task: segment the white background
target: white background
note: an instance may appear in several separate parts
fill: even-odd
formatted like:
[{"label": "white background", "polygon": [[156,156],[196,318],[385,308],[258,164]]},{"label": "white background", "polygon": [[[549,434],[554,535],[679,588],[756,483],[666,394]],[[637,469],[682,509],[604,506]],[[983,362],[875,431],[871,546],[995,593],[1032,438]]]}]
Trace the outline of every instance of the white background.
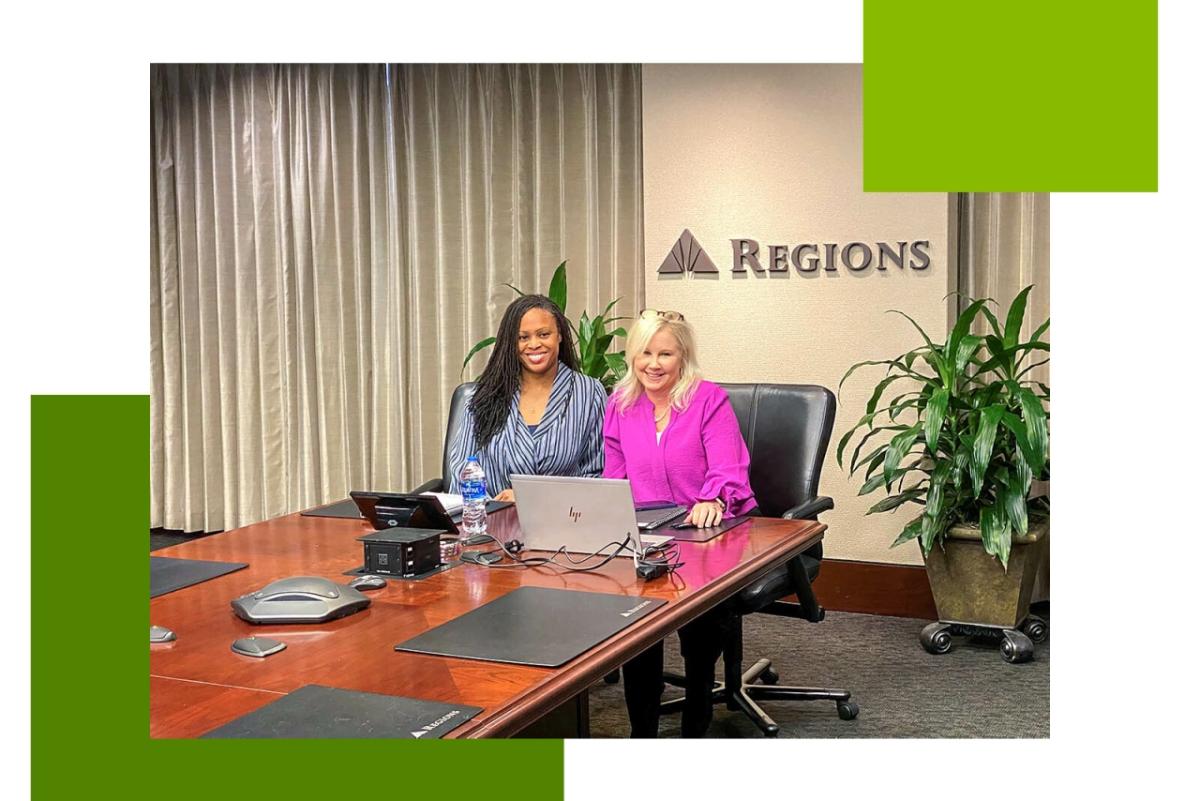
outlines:
[{"label": "white background", "polygon": [[[929,796],[970,791],[972,798],[1040,797],[1054,791],[1163,794],[1167,787],[1194,786],[1186,759],[1195,753],[1196,667],[1189,653],[1197,572],[1195,386],[1197,299],[1196,123],[1193,112],[1197,15],[1192,4],[1160,2],[1160,191],[1156,194],[1055,194],[1052,200],[1055,498],[1052,736],[1049,741],[846,741],[568,742],[566,791],[568,799]],[[858,2],[790,2],[782,13],[772,3],[742,2],[716,7],[646,2],[430,4],[436,11],[399,3],[242,2],[192,4],[55,4],[42,11],[6,11],[2,107],[3,254],[4,442],[3,482],[10,546],[28,561],[28,410],[30,393],[148,393],[148,64],[154,61],[861,61],[861,16]],[[28,795],[28,618],[19,615],[6,622],[4,756],[7,795]],[[28,596],[27,572],[18,561],[6,571],[17,606]],[[1109,124],[1121,126],[1122,109],[1112,108]],[[538,766],[513,765],[515,775]]]}]

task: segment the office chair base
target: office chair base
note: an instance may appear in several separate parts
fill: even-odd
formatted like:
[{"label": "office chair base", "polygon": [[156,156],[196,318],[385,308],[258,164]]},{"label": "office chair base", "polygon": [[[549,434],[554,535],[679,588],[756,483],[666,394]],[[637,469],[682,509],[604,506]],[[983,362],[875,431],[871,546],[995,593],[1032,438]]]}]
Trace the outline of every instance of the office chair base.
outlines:
[{"label": "office chair base", "polygon": [[945,654],[953,648],[953,636],[969,637],[975,642],[994,643],[999,645],[1002,658],[1007,662],[1015,664],[1026,662],[1033,658],[1033,644],[1045,641],[1048,636],[1048,622],[1035,615],[1028,615],[1019,628],[1011,628],[937,621],[924,626],[920,634],[920,642],[926,651],[936,655]]},{"label": "office chair base", "polygon": [[[793,701],[835,701],[840,720],[853,720],[859,715],[859,708],[848,691],[842,690],[778,685],[779,677],[777,672],[772,669],[770,659],[760,659],[741,675],[740,686],[730,689],[725,682],[715,681],[712,698],[714,704],[724,704],[728,710],[744,712],[767,737],[778,737],[779,725],[755,702],[776,700]],[[675,698],[660,704],[660,715],[682,711],[684,698]],[[664,673],[664,681],[673,686],[684,686],[684,677],[674,673]]]}]

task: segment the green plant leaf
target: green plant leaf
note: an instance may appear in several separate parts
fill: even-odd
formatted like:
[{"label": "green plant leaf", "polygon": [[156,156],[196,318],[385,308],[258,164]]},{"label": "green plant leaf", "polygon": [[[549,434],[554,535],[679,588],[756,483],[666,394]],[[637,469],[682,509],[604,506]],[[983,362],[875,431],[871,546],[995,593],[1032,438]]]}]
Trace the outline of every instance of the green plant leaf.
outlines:
[{"label": "green plant leaf", "polygon": [[911,369],[911,363],[905,366],[900,360],[894,359],[889,360],[865,360],[852,365],[847,371],[839,382],[838,389],[839,399],[841,389],[848,378],[859,369],[865,366],[880,366],[887,365],[889,368],[888,373],[894,368],[901,370],[903,373],[917,380],[929,380],[928,378],[918,373]]},{"label": "green plant leaf", "polygon": [[849,441],[855,432],[864,426],[871,426],[874,417],[887,411],[885,408],[871,413],[864,414],[849,431],[845,433],[839,443],[837,450],[837,461],[841,467],[844,450]]},{"label": "green plant leaf", "polygon": [[888,376],[879,382],[867,403],[866,412],[869,414],[875,411],[882,394],[889,385],[900,379],[906,377],[902,373]]},{"label": "green plant leaf", "polygon": [[947,346],[947,353],[956,363],[959,358],[958,354],[961,344],[969,333],[973,322],[980,311],[988,301],[984,298],[972,302],[959,316],[952,330]]},{"label": "green plant leaf", "polygon": [[1005,513],[1001,508],[989,505],[980,508],[980,523],[981,535],[984,548],[987,553],[997,557],[1006,571],[1011,547],[1011,529]]},{"label": "green plant leaf", "polygon": [[970,459],[971,452],[969,447],[963,447],[961,442],[959,447],[954,450],[953,463],[951,474],[951,483],[956,487],[961,486],[963,472],[967,469]]},{"label": "green plant leaf", "polygon": [[1019,339],[1020,330],[1024,317],[1028,296],[1034,285],[1028,285],[1019,292],[1010,305],[1005,324],[1003,341],[1006,349],[1015,347]]},{"label": "green plant leaf", "polygon": [[882,472],[865,482],[858,492],[858,496],[864,496],[876,491],[884,485],[885,476]]},{"label": "green plant leaf", "polygon": [[891,547],[895,547],[916,537],[920,533],[922,517],[918,516],[906,524],[904,528],[894,541]]},{"label": "green plant leaf", "polygon": [[889,484],[894,478],[901,459],[906,456],[921,433],[920,425],[914,425],[894,437],[889,445],[884,462],[884,474]]},{"label": "green plant leaf", "polygon": [[959,344],[955,354],[955,374],[962,374],[968,364],[978,351],[984,340],[983,336],[973,335],[966,335]]},{"label": "green plant leaf", "polygon": [[566,313],[567,299],[567,290],[566,263],[565,259],[556,269],[551,280],[547,295],[552,302],[555,303],[564,314]]},{"label": "green plant leaf", "polygon": [[581,314],[580,320],[578,326],[578,345],[581,356],[591,351],[591,342],[593,329],[592,324],[585,309]]},{"label": "green plant leaf", "polygon": [[1041,339],[1041,335],[1047,330],[1049,329],[1050,323],[1050,319],[1048,318],[1036,329],[1030,338],[1033,341],[1037,341]]},{"label": "green plant leaf", "polygon": [[1021,371],[1017,373],[1016,378],[1019,379],[1037,367],[1041,366],[1048,363],[1050,359],[1041,360],[1025,366]]},{"label": "green plant leaf", "polygon": [[985,338],[991,357],[980,365],[977,372],[983,374],[995,370],[999,370],[1005,378],[1011,378],[1013,370],[1013,356],[1006,350],[1002,339],[988,334]]},{"label": "green plant leaf", "polygon": [[929,348],[932,350],[936,350],[937,348],[921,326],[909,315],[902,311],[894,309],[890,309],[885,312],[898,314],[906,318],[919,332]]},{"label": "green plant leaf", "polygon": [[487,337],[474,345],[466,357],[463,362],[462,371],[460,371],[460,376],[464,373],[467,365],[475,354],[481,350],[494,344],[497,338],[493,337]]},{"label": "green plant leaf", "polygon": [[925,488],[915,488],[904,491],[898,495],[886,497],[874,505],[868,510],[867,514],[873,514],[891,510],[907,502],[913,501],[925,493]]},{"label": "green plant leaf", "polygon": [[880,468],[886,455],[886,448],[869,459],[864,474],[864,479],[870,479],[875,470]]},{"label": "green plant leaf", "polygon": [[627,333],[625,327],[618,327],[610,333],[615,337],[623,338],[627,337]]},{"label": "green plant leaf", "polygon": [[999,500],[1003,507],[1006,517],[1011,522],[1013,527],[1020,535],[1028,534],[1028,525],[1027,504],[1025,491],[1020,488],[1020,477],[1015,477],[1006,482],[999,493]]},{"label": "green plant leaf", "polygon": [[996,434],[997,427],[1001,418],[1005,411],[1004,406],[994,405],[983,409],[980,414],[979,426],[973,442],[971,464],[971,472],[974,484],[974,494],[977,499],[982,492],[985,474],[991,461]]},{"label": "green plant leaf", "polygon": [[930,553],[935,542],[941,535],[943,526],[941,518],[925,514],[920,517],[920,528],[919,541],[923,552],[927,555]]},{"label": "green plant leaf", "polygon": [[525,296],[527,294],[515,286],[508,283],[504,283],[504,285],[508,287],[521,296]]},{"label": "green plant leaf", "polygon": [[950,374],[950,364],[941,352],[937,349],[933,349],[924,354],[924,358],[937,374],[937,380],[940,381],[941,386],[949,386],[953,380]]},{"label": "green plant leaf", "polygon": [[922,399],[916,397],[897,404],[893,404],[880,411],[886,411],[890,420],[896,422],[900,413],[906,409],[918,407]]},{"label": "green plant leaf", "polygon": [[949,389],[944,387],[934,392],[925,409],[925,416],[924,436],[927,447],[931,453],[935,453],[946,411],[949,400]]},{"label": "green plant leaf", "polygon": [[620,298],[618,298],[611,301],[599,315],[600,318],[607,318],[608,313],[610,312],[615,305],[619,302]]},{"label": "green plant leaf", "polygon": [[[900,431],[905,430],[908,426],[898,425],[896,426],[887,426],[871,429],[860,441],[856,447],[852,455],[850,465],[850,470],[851,476],[855,471],[858,464],[859,464],[860,454],[865,445],[877,434],[887,431]],[[884,443],[877,448],[865,457],[864,461],[872,459],[874,455],[887,448],[888,443]]]},{"label": "green plant leaf", "polygon": [[[1002,337],[1002,332],[996,315],[986,305],[981,308],[981,312],[989,322],[992,334],[998,338]],[[984,300],[988,302],[995,303],[995,301],[989,298]]]},{"label": "green plant leaf", "polygon": [[1011,349],[1011,353],[1017,357],[1014,362],[1014,366],[1022,364],[1034,351],[1050,352],[1050,347],[1048,343],[1040,342],[1026,342],[1018,345]]},{"label": "green plant leaf", "polygon": [[1041,400],[1026,388],[1020,387],[1017,395],[1028,436],[1029,452],[1029,465],[1035,474],[1040,474],[1045,463],[1048,446],[1048,427],[1046,414]]},{"label": "green plant leaf", "polygon": [[604,356],[609,369],[615,374],[619,374],[618,378],[623,375],[626,369],[626,364],[623,355],[618,353],[609,353]]},{"label": "green plant leaf", "polygon": [[951,471],[951,463],[943,460],[938,462],[931,476],[927,491],[925,514],[935,518],[939,517],[943,510],[944,488]]},{"label": "green plant leaf", "polygon": [[1022,451],[1018,448],[1013,454],[1013,464],[1015,476],[1015,482],[1014,487],[1020,490],[1023,497],[1027,496],[1032,483],[1033,473]]}]

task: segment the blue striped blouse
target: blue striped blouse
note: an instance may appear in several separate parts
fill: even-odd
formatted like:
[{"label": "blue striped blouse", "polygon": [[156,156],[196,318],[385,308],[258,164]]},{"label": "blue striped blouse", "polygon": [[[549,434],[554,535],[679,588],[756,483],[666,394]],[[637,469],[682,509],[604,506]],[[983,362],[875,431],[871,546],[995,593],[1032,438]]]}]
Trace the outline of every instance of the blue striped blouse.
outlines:
[{"label": "blue striped blouse", "polygon": [[[519,411],[520,390],[514,394],[507,423],[477,455],[486,474],[488,491],[493,495],[511,486],[509,475],[519,474],[597,477],[601,475],[604,461],[602,428],[607,395],[600,381],[573,371],[560,361],[542,419],[531,433]],[[444,477],[448,492],[461,493],[459,474],[468,456],[474,453],[475,431],[473,415],[468,408],[451,447],[451,475]]]}]

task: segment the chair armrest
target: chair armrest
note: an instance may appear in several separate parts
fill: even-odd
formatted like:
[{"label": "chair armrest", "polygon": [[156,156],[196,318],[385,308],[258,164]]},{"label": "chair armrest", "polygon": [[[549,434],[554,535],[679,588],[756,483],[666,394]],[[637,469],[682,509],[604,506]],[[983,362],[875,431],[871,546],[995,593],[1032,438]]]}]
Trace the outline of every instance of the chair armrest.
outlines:
[{"label": "chair armrest", "polygon": [[834,509],[834,502],[830,497],[822,496],[817,496],[784,512],[780,517],[788,519],[816,520],[819,514]]},{"label": "chair armrest", "polygon": [[412,490],[410,494],[417,494],[425,492],[439,492],[443,490],[444,485],[442,476],[425,482],[416,488]]}]

